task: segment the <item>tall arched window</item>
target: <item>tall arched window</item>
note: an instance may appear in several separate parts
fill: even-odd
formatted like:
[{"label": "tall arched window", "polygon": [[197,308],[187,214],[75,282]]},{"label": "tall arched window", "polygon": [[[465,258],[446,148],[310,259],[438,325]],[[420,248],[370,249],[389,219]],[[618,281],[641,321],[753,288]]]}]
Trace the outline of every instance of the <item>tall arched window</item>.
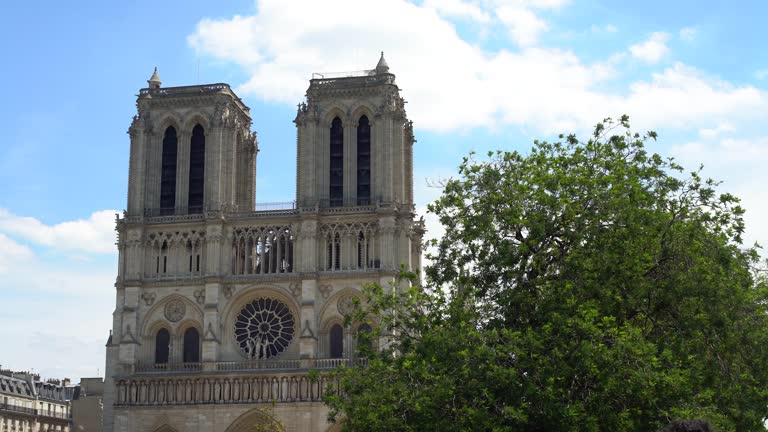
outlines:
[{"label": "tall arched window", "polygon": [[363,115],[359,120],[357,131],[357,205],[369,205],[371,197],[370,180],[370,165],[371,159],[370,155],[371,145],[371,129],[367,116]]},{"label": "tall arched window", "polygon": [[162,151],[161,168],[160,209],[161,214],[173,214],[175,208],[176,186],[177,150],[177,136],[175,128],[171,126],[166,129],[163,141]]},{"label": "tall arched window", "polygon": [[195,328],[190,328],[185,331],[183,339],[183,361],[186,363],[196,363],[200,362],[200,339],[198,330]]},{"label": "tall arched window", "polygon": [[342,325],[336,324],[331,327],[329,336],[330,352],[330,358],[343,358],[343,330]]},{"label": "tall arched window", "polygon": [[330,129],[330,173],[329,192],[330,206],[343,206],[343,128],[341,120],[335,116]]},{"label": "tall arched window", "polygon": [[163,364],[168,363],[169,358],[170,344],[170,334],[168,330],[163,328],[158,331],[156,335],[155,342],[155,364]]},{"label": "tall arched window", "polygon": [[203,127],[198,123],[193,129],[190,146],[189,192],[188,199],[188,210],[190,214],[195,213],[199,213],[203,212],[204,182],[205,156],[205,136]]}]

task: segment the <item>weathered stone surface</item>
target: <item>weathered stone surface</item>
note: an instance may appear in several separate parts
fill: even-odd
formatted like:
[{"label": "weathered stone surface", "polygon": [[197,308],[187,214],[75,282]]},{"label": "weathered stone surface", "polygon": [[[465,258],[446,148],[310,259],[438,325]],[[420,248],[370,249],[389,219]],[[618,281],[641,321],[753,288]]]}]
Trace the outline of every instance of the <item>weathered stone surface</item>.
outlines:
[{"label": "weathered stone surface", "polygon": [[[259,150],[248,109],[227,84],[164,88],[153,75],[149,88],[141,90],[137,102],[138,113],[129,130],[131,140],[128,209],[117,222],[119,261],[112,340],[107,347],[107,375],[104,392],[104,431],[237,431],[268,414],[283,423],[287,431],[329,431],[320,396],[324,383],[308,380],[307,370],[331,368],[353,360],[358,323],[342,330],[343,358],[331,358],[330,327],[343,324],[343,314],[365,282],[389,283],[402,264],[418,270],[423,225],[414,218],[412,162],[413,131],[393,76],[382,58],[378,68],[358,76],[335,78],[316,75],[297,111],[297,195],[294,202],[265,205],[255,205],[255,159]],[[337,116],[343,125],[341,201],[330,202],[330,125]],[[258,299],[271,299],[286,310],[273,330],[269,317],[255,321],[247,338],[238,332],[237,317]],[[195,184],[191,140],[195,126],[204,129],[204,176],[202,208],[188,206]],[[370,160],[358,157],[357,126],[364,115],[370,127]],[[162,182],[175,194],[175,208],[161,208]],[[173,154],[164,144],[167,129],[173,126],[177,139]],[[167,348],[155,338],[162,329],[171,334]],[[168,363],[156,364],[158,350],[168,350]],[[268,347],[288,344],[281,352]],[[272,344],[271,337],[284,339]]]}]

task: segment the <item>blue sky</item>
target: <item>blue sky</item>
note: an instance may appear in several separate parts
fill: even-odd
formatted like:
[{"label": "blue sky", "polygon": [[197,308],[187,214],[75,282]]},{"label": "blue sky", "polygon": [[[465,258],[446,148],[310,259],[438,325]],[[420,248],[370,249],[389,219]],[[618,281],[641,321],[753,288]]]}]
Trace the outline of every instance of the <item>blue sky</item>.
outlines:
[{"label": "blue sky", "polygon": [[[0,6],[3,98],[0,109],[0,219],[0,365],[16,369],[33,369],[48,377],[83,377],[103,373],[104,345],[111,324],[116,266],[114,215],[126,206],[128,127],[135,112],[135,96],[157,65],[165,86],[229,82],[251,108],[261,150],[258,157],[257,201],[292,201],[295,170],[295,105],[300,102],[312,72],[372,69],[382,49],[407,101],[418,139],[415,149],[416,195],[420,212],[440,192],[427,183],[453,174],[461,158],[471,150],[528,149],[534,138],[551,138],[560,132],[586,133],[601,117],[629,114],[637,130],[655,129],[661,137],[651,148],[692,168],[705,163],[705,174],[724,181],[722,188],[741,196],[748,211],[747,242],[766,242],[768,133],[768,57],[766,53],[768,2],[543,0],[305,1],[153,1],[5,2]],[[434,236],[442,230],[428,217],[428,227]]]}]

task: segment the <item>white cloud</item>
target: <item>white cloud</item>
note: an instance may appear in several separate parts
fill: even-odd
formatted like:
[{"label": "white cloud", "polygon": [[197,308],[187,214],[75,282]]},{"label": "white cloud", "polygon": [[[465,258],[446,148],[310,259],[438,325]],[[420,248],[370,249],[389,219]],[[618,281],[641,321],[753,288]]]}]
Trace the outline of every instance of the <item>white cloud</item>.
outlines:
[{"label": "white cloud", "polygon": [[26,246],[18,243],[0,232],[0,275],[9,272],[11,269],[15,268],[18,263],[27,261],[33,257],[33,252]]},{"label": "white cloud", "polygon": [[637,82],[630,85],[631,92],[626,101],[627,113],[635,113],[636,118],[644,120],[645,124],[656,127],[671,126],[678,128],[703,128],[723,122],[748,122],[757,118],[766,118],[768,106],[768,95],[752,86],[735,86],[725,81],[710,77],[696,69],[678,62],[661,72],[653,74],[650,81]]},{"label": "white cloud", "polygon": [[653,64],[658,62],[669,53],[669,49],[666,44],[669,37],[668,33],[660,32],[654,32],[646,41],[630,46],[629,50],[632,56],[642,61]]},{"label": "white cloud", "polygon": [[603,26],[593,25],[591,27],[591,32],[594,33],[614,33],[618,31],[618,29],[615,25],[609,24]]},{"label": "white cloud", "polygon": [[548,24],[537,16],[536,14],[529,9],[511,6],[503,6],[496,9],[496,14],[500,21],[506,25],[511,37],[518,45],[527,46],[535,44],[540,34],[548,30],[549,28]]},{"label": "white cloud", "polygon": [[491,15],[482,9],[476,4],[460,0],[426,0],[423,5],[427,8],[431,8],[437,11],[442,16],[454,18],[467,18],[480,23],[487,23],[491,21]]},{"label": "white cloud", "polygon": [[768,226],[765,222],[765,215],[768,215],[768,193],[762,185],[768,184],[768,172],[764,168],[768,163],[768,136],[735,137],[720,137],[714,135],[680,145],[672,147],[671,152],[685,167],[694,168],[703,162],[705,177],[711,177],[724,182],[718,190],[732,193],[741,199],[741,206],[746,209],[745,219],[746,229],[744,237],[744,244],[750,246],[756,242],[768,247]]},{"label": "white cloud", "polygon": [[508,6],[524,8],[547,9],[559,9],[570,3],[570,0],[490,0],[488,3],[499,6]]},{"label": "white cloud", "polygon": [[696,37],[698,33],[698,29],[691,27],[684,27],[686,28],[682,28],[679,32],[679,35],[681,39],[689,42],[693,41]]},{"label": "white cloud", "polygon": [[34,218],[15,215],[4,209],[0,209],[0,232],[20,237],[31,242],[63,250],[73,250],[100,253],[115,253],[116,249],[114,245],[116,239],[114,229],[116,210],[106,210],[95,212],[87,219],[63,222],[53,225],[47,225]]},{"label": "white cloud", "polygon": [[722,134],[726,133],[735,132],[735,127],[731,123],[726,122],[718,124],[715,128],[705,128],[699,130],[699,136],[706,139],[714,138]]},{"label": "white cloud", "polygon": [[[0,296],[3,306],[0,310],[0,340],[15,349],[3,352],[3,368],[33,369],[47,377],[76,379],[85,376],[95,376],[98,368],[103,374],[104,356],[104,344],[111,325],[115,296],[114,283],[117,270],[117,256],[100,254],[102,247],[85,244],[76,258],[56,253],[61,249],[74,249],[68,230],[83,229],[84,242],[97,242],[91,232],[94,218],[68,225],[47,226],[32,218],[21,218],[3,210],[0,217],[2,230],[36,243],[37,247],[33,249],[0,232]],[[84,255],[90,259],[79,259]],[[57,357],[57,353],[68,353]]]},{"label": "white cloud", "polygon": [[[443,131],[511,124],[546,133],[579,130],[609,115],[631,114],[634,125],[657,129],[670,126],[697,130],[728,121],[737,127],[740,121],[768,120],[768,96],[753,86],[736,86],[681,63],[676,63],[643,79],[617,87],[613,81],[620,73],[622,54],[613,54],[606,60],[587,63],[567,49],[528,46],[517,50],[503,49],[489,51],[462,39],[453,24],[431,9],[400,0],[393,0],[376,15],[334,14],[343,5],[337,0],[328,5],[310,2],[304,7],[290,6],[275,0],[259,2],[258,13],[250,17],[201,21],[188,41],[201,53],[242,66],[252,77],[237,91],[269,100],[293,105],[302,99],[311,72],[354,70],[354,53],[370,52],[370,69],[375,65],[379,50],[383,50],[408,103],[409,115],[420,129]],[[647,44],[640,44],[633,54],[651,60],[667,52],[665,33],[654,33]],[[491,2],[486,7],[528,8],[559,7],[563,2]],[[214,49],[243,41],[254,41],[248,50]],[[338,49],[338,41],[344,41],[344,49]]]},{"label": "white cloud", "polygon": [[762,80],[768,77],[768,68],[764,69],[762,69],[755,72],[754,75],[756,79]]}]

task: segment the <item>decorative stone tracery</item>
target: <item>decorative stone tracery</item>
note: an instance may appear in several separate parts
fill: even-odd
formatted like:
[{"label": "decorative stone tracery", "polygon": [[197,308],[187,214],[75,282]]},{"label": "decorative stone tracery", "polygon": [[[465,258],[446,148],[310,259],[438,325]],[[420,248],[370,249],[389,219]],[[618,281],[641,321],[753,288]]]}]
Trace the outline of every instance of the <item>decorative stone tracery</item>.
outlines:
[{"label": "decorative stone tracery", "polygon": [[183,301],[178,299],[174,299],[167,302],[164,308],[164,315],[169,321],[173,322],[177,322],[181,320],[185,315],[186,311],[186,307]]},{"label": "decorative stone tracery", "polygon": [[145,274],[149,277],[171,277],[200,275],[204,272],[205,244],[205,232],[196,230],[154,232],[148,234],[145,243],[146,254],[145,267]]},{"label": "decorative stone tracery", "polygon": [[232,248],[232,274],[260,274],[289,273],[293,272],[294,236],[291,226],[263,226],[261,227],[239,227],[234,229]]},{"label": "decorative stone tracery", "polygon": [[345,223],[323,224],[320,228],[321,259],[320,264],[323,271],[359,270],[377,269],[381,266],[377,247],[377,224],[373,222],[362,222],[360,223]]},{"label": "decorative stone tracery", "polygon": [[259,298],[245,305],[238,315],[234,325],[235,339],[242,353],[252,359],[269,359],[277,356],[289,346],[294,337],[295,319],[289,308],[284,303],[272,298]]}]

